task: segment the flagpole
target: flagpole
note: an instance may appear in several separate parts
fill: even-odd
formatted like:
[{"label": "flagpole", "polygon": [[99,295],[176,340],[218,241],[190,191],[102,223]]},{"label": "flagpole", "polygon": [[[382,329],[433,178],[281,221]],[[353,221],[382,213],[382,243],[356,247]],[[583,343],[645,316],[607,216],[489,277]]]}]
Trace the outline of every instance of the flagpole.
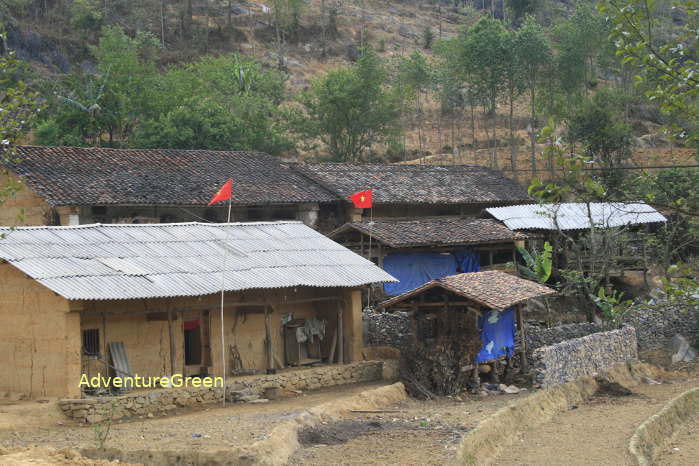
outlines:
[{"label": "flagpole", "polygon": [[[370,218],[368,230],[369,236],[369,259],[371,262],[372,252],[372,232],[371,232],[373,221],[373,200],[370,209]],[[370,309],[371,298],[372,284],[369,284],[368,292],[367,297],[367,304],[365,308]]]},{"label": "flagpole", "polygon": [[[221,273],[221,300],[220,309],[221,331],[221,347],[222,361],[223,383],[223,389],[222,406],[225,407],[226,403],[226,383],[227,369],[225,359],[225,339],[224,316],[225,277],[225,273],[227,264],[227,255],[228,251],[227,244],[229,236],[229,229],[227,226],[224,242],[224,246],[223,265]],[[232,196],[229,196],[228,203],[227,224],[230,224],[231,220]]]}]

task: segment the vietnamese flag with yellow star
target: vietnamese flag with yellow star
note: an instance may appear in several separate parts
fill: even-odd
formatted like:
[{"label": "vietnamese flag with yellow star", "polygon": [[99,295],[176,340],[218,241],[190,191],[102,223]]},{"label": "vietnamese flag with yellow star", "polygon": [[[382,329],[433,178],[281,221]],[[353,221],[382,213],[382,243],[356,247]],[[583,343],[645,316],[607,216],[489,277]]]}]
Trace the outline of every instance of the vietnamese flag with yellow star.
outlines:
[{"label": "vietnamese flag with yellow star", "polygon": [[361,191],[348,196],[352,201],[356,208],[372,208],[372,196],[373,192],[372,188],[367,190]]}]

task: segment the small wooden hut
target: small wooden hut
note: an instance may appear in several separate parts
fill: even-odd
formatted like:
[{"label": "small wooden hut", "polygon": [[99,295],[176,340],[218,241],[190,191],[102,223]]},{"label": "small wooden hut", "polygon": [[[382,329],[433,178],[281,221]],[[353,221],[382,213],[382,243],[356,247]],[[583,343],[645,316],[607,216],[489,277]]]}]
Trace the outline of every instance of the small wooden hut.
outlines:
[{"label": "small wooden hut", "polygon": [[[556,293],[551,288],[499,271],[486,271],[459,274],[433,280],[413,290],[394,297],[379,304],[375,309],[389,312],[404,311],[411,317],[413,344],[403,353],[401,370],[403,378],[413,390],[426,396],[455,394],[467,386],[475,390],[480,386],[479,366],[489,364],[492,381],[497,382],[499,369],[503,360],[510,369],[514,364],[515,348],[518,347],[521,370],[528,370],[525,352],[526,344],[523,313],[524,303],[529,299]],[[519,346],[515,342],[517,332],[519,337]]]}]

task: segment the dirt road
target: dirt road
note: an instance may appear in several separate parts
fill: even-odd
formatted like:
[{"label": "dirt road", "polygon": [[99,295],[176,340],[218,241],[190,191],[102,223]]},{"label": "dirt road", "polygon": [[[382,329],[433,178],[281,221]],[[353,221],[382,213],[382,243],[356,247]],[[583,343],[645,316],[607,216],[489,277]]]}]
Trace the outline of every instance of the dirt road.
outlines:
[{"label": "dirt road", "polygon": [[516,395],[496,395],[481,397],[465,395],[460,399],[450,398],[428,401],[409,399],[385,409],[397,411],[373,414],[357,413],[344,417],[341,421],[324,425],[299,433],[302,446],[292,458],[290,464],[299,465],[444,465],[453,457],[462,435],[497,410],[530,393],[526,391]]},{"label": "dirt road", "polygon": [[[124,450],[219,450],[223,448],[246,445],[266,437],[273,427],[285,420],[290,419],[305,410],[323,403],[358,394],[363,391],[383,385],[383,383],[372,383],[340,386],[306,393],[263,404],[234,404],[224,408],[213,405],[205,410],[179,412],[163,417],[137,419],[112,425],[107,446],[116,446]],[[77,449],[96,446],[95,433],[91,427],[71,424],[60,412],[57,406],[39,404],[35,402],[21,402],[15,405],[0,406],[0,447],[6,448],[36,445],[49,445],[53,447]]]},{"label": "dirt road", "polygon": [[[628,465],[633,464],[627,449],[629,440],[635,428],[647,418],[660,410],[668,400],[689,389],[699,386],[699,378],[694,377],[688,380],[671,382],[658,385],[649,385],[643,384],[632,388],[634,394],[626,397],[612,396],[596,396],[589,402],[556,416],[551,422],[523,435],[517,440],[516,444],[499,457],[495,464],[505,466],[547,466]],[[695,455],[692,461],[686,462],[687,457],[676,456],[681,462],[670,462],[665,464],[682,465],[698,464]],[[685,439],[695,450],[699,450],[699,437]]]}]

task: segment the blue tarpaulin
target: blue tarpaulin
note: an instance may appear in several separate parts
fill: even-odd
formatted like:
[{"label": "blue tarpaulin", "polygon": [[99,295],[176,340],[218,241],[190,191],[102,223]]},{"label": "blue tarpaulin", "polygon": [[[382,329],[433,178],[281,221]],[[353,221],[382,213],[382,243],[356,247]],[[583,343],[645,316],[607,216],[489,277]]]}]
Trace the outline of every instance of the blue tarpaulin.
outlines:
[{"label": "blue tarpaulin", "polygon": [[426,253],[400,253],[390,254],[385,257],[383,263],[384,270],[399,280],[399,283],[384,283],[384,290],[387,295],[397,295],[414,289],[436,278],[440,278],[458,273],[474,272],[480,270],[480,256],[477,252],[467,249],[456,251],[452,254]]},{"label": "blue tarpaulin", "polygon": [[457,267],[460,273],[465,273],[476,272],[480,271],[480,255],[478,252],[468,249],[464,249],[462,250],[456,251],[453,253],[456,261],[457,261]]},{"label": "blue tarpaulin", "polygon": [[515,334],[514,313],[513,307],[502,311],[490,310],[481,315],[479,322],[479,327],[481,330],[481,335],[482,347],[476,358],[477,363],[490,361],[505,355],[512,356],[514,352],[514,338]]},{"label": "blue tarpaulin", "polygon": [[400,281],[397,283],[384,283],[384,289],[387,295],[397,295],[414,289],[434,279],[456,274],[457,272],[457,265],[454,257],[450,254],[426,253],[398,253],[388,255],[384,258],[383,265],[384,270]]}]

